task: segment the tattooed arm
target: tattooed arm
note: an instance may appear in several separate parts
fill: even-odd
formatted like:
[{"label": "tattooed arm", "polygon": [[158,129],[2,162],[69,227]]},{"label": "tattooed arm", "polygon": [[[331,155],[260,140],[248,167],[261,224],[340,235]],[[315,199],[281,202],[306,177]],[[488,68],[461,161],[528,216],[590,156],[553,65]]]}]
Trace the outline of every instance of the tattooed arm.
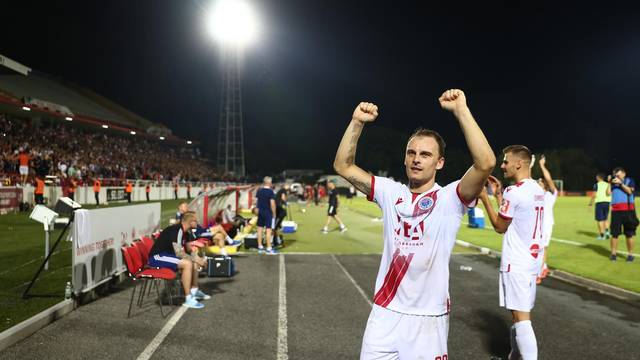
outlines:
[{"label": "tattooed arm", "polygon": [[370,195],[371,189],[371,176],[366,172],[355,164],[355,158],[357,143],[365,123],[374,121],[378,115],[378,107],[372,103],[362,102],[355,109],[350,123],[340,143],[334,162],[334,170],[352,184],[359,190],[367,195]]}]

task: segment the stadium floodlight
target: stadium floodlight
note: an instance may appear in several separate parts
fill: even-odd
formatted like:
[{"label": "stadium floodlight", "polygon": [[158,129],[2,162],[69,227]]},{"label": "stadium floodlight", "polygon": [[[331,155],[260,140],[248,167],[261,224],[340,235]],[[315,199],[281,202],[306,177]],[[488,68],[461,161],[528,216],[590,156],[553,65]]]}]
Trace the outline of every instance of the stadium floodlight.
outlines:
[{"label": "stadium floodlight", "polygon": [[187,144],[191,145],[192,143],[193,142],[189,140],[188,139]]},{"label": "stadium floodlight", "polygon": [[109,126],[105,124],[104,125],[103,123],[102,128],[107,129],[109,128]]},{"label": "stadium floodlight", "polygon": [[132,135],[136,135],[136,132],[134,131],[130,131],[131,136]]},{"label": "stadium floodlight", "polygon": [[164,136],[160,136],[159,139],[161,140],[165,140],[165,137]]},{"label": "stadium floodlight", "polygon": [[258,20],[254,11],[247,0],[218,0],[205,16],[207,16],[206,23],[207,30],[215,39],[228,46],[243,47],[256,40],[259,26]]},{"label": "stadium floodlight", "polygon": [[66,115],[65,120],[69,121],[73,121],[73,118],[69,116],[67,116]]},{"label": "stadium floodlight", "polygon": [[24,106],[23,105],[22,110],[27,111],[31,111],[31,108],[27,107],[28,106]]}]

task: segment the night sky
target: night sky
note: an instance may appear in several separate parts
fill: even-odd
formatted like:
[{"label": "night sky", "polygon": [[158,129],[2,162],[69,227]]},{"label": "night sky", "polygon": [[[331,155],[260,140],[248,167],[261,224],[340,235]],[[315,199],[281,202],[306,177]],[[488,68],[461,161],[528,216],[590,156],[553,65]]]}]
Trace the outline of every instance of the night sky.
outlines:
[{"label": "night sky", "polygon": [[[357,102],[365,100],[379,104],[381,115],[372,129],[365,129],[363,138],[376,131],[404,137],[419,125],[440,131],[453,151],[466,151],[462,135],[453,117],[439,108],[437,99],[443,90],[453,87],[464,89],[469,106],[497,153],[505,144],[524,143],[535,152],[568,147],[583,148],[603,171],[622,164],[633,177],[640,178],[640,164],[636,142],[640,128],[637,106],[640,101],[640,18],[636,10],[602,1],[599,7],[588,7],[584,2],[559,8],[556,2],[478,2],[470,7],[461,2],[425,7],[426,2],[405,3],[386,1],[300,1],[284,0],[255,2],[264,27],[259,42],[247,51],[243,75],[243,92],[246,152],[249,171],[281,170],[285,168],[316,168],[329,170],[341,135]],[[210,2],[189,0],[140,0],[132,1],[60,2],[20,1],[21,5],[2,6],[0,53],[39,71],[62,77],[100,93],[152,121],[165,124],[181,137],[202,141],[204,149],[215,149],[220,93],[219,51],[204,31],[203,12]],[[398,148],[397,163],[401,165],[403,148]]]}]

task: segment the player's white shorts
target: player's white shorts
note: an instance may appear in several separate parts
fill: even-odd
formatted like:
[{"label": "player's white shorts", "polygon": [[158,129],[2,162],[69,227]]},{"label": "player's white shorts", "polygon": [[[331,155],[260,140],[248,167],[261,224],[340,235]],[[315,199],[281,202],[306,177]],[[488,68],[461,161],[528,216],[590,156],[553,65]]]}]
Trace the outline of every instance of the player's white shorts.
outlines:
[{"label": "player's white shorts", "polygon": [[505,272],[501,271],[499,277],[499,290],[500,306],[512,310],[526,312],[530,312],[534,308],[536,293],[536,280],[537,274],[532,274],[513,272]]},{"label": "player's white shorts", "polygon": [[27,166],[19,166],[19,174],[22,175],[28,175],[29,169],[29,167]]},{"label": "player's white shorts", "polygon": [[437,316],[425,316],[404,314],[389,310],[374,304],[363,337],[360,359],[365,360],[416,359],[442,360],[447,359],[447,344],[449,321],[448,314]]}]

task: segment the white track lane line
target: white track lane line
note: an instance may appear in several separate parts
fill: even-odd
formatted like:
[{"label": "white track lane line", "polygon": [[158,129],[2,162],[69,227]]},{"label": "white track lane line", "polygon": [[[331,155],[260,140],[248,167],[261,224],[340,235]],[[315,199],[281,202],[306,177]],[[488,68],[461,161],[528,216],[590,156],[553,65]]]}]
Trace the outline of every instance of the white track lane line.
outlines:
[{"label": "white track lane line", "polygon": [[286,291],[285,255],[282,253],[279,257],[279,295],[278,318],[277,347],[277,360],[288,360],[288,346],[287,337],[288,333],[287,326],[287,314]]},{"label": "white track lane line", "polygon": [[169,320],[156,336],[149,344],[139,356],[136,360],[146,360],[150,359],[150,358],[173,328],[181,318],[185,314],[188,309],[187,307],[181,306],[176,311],[176,312]]},{"label": "white track lane line", "polygon": [[373,306],[372,301],[371,301],[363,290],[357,283],[349,273],[339,261],[333,253],[331,256],[355,287],[369,305],[369,306]]}]

